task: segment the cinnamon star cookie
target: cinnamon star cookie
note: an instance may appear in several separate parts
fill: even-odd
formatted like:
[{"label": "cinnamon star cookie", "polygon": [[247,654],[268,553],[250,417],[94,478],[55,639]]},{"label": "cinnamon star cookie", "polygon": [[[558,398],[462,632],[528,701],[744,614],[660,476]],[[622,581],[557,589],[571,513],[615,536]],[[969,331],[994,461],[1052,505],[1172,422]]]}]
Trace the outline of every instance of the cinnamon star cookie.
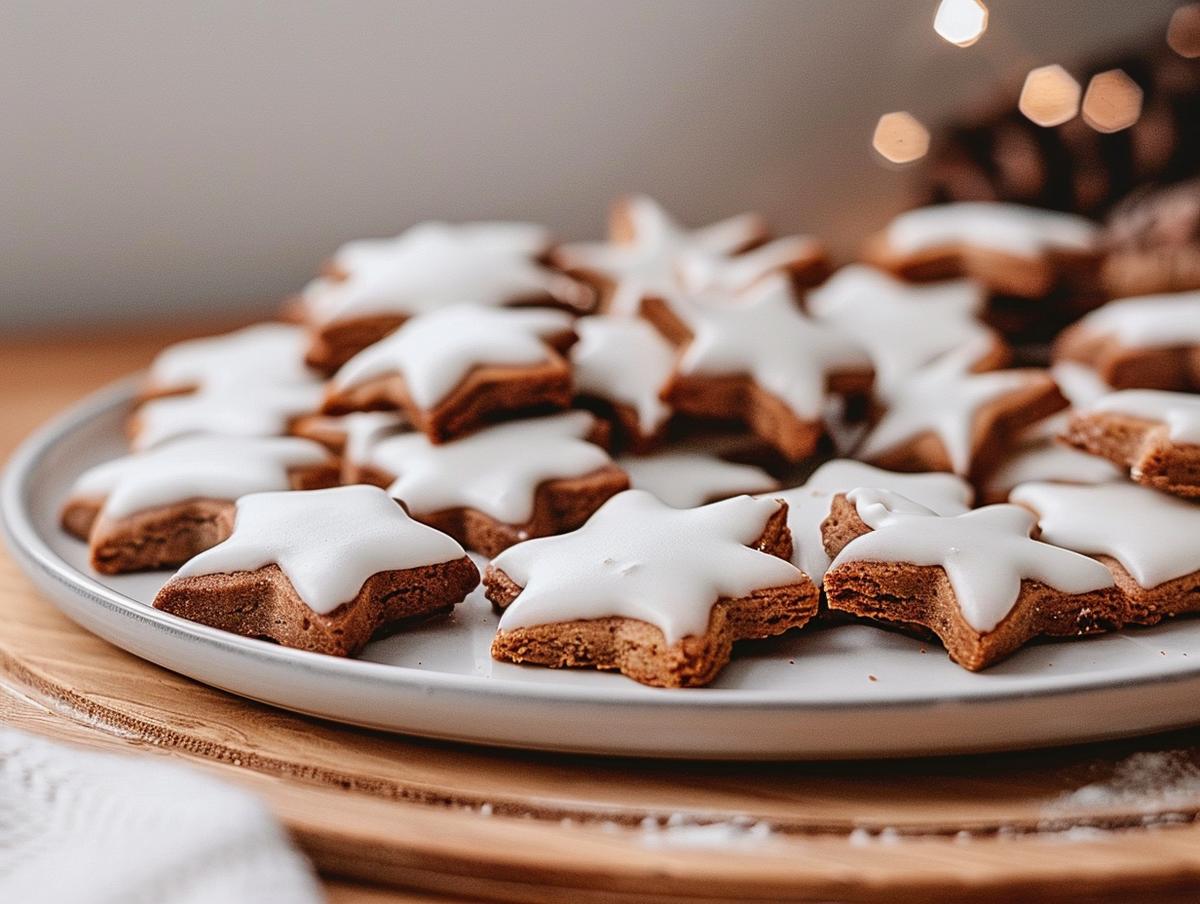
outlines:
[{"label": "cinnamon star cookie", "polygon": [[696,686],[710,683],[730,658],[733,641],[773,636],[805,624],[817,612],[818,592],[811,580],[786,560],[792,549],[786,526],[786,504],[740,496],[694,509],[673,509],[644,491],[630,490],[612,498],[581,528],[573,533],[528,541],[502,552],[485,572],[486,596],[504,612],[491,651],[496,659],[553,667],[581,667],[617,670],[642,683],[670,687]]}]

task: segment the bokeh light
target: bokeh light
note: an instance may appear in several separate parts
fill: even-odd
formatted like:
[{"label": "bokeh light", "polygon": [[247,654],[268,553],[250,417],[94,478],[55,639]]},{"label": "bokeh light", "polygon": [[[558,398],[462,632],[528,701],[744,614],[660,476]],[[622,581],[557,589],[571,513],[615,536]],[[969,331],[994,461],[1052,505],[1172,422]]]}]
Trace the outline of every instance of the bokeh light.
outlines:
[{"label": "bokeh light", "polygon": [[1061,125],[1075,117],[1079,110],[1081,86],[1061,65],[1053,64],[1034,69],[1027,76],[1022,89],[1018,106],[1021,112],[1035,124],[1045,127]]},{"label": "bokeh light", "polygon": [[979,0],[941,0],[934,17],[933,27],[936,33],[948,42],[960,47],[969,47],[976,43],[987,29],[988,19],[988,8]]},{"label": "bokeh light", "polygon": [[1111,133],[1123,130],[1136,123],[1141,114],[1143,93],[1139,85],[1119,68],[1099,73],[1090,80],[1083,99],[1081,113],[1085,122],[1098,132]]},{"label": "bokeh light", "polygon": [[1192,3],[1179,8],[1172,14],[1167,33],[1167,43],[1176,53],[1186,58],[1200,57],[1200,3]]},{"label": "bokeh light", "polygon": [[927,128],[911,114],[905,111],[898,111],[885,114],[878,120],[874,133],[872,144],[876,152],[889,162],[897,164],[905,164],[921,159],[929,150],[930,134]]}]

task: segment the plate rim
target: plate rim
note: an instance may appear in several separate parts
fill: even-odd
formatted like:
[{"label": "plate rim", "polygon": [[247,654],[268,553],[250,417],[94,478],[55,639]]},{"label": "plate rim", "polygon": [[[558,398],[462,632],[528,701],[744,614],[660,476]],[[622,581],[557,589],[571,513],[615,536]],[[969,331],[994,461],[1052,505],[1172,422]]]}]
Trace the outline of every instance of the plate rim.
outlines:
[{"label": "plate rim", "polygon": [[640,687],[614,691],[614,687],[518,681],[336,657],[269,644],[193,622],[152,608],[105,584],[61,558],[40,534],[29,503],[32,479],[47,458],[67,437],[103,416],[133,401],[141,375],[130,375],[89,394],[45,422],[22,441],[6,462],[0,484],[0,520],[11,553],[23,571],[33,568],[119,616],[151,626],[153,630],[241,657],[337,676],[340,680],[363,681],[500,699],[519,697],[524,704],[551,703],[702,710],[723,709],[801,713],[811,711],[888,710],[897,714],[949,705],[980,706],[1093,693],[1113,689],[1133,689],[1200,679],[1200,660],[1157,674],[1117,676],[1098,670],[1059,678],[1050,686],[1015,690],[1000,685],[974,692],[878,699],[798,699],[790,691],[731,688],[664,689]]}]

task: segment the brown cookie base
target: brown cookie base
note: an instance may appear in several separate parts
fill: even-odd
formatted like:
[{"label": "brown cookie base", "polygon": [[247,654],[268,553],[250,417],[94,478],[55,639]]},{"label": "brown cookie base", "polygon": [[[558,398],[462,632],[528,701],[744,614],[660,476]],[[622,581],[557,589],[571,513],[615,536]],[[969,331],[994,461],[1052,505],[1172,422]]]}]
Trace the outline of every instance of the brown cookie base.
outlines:
[{"label": "brown cookie base", "polygon": [[1053,345],[1054,361],[1071,361],[1087,365],[1103,380],[1115,389],[1143,388],[1190,392],[1200,391],[1200,347],[1146,348],[1127,346],[1114,336],[1094,332],[1083,322],[1064,329]]},{"label": "brown cookie base", "polygon": [[1078,290],[1093,289],[1097,283],[1100,258],[1096,255],[1052,250],[1036,258],[1028,258],[989,249],[960,244],[933,247],[909,254],[900,253],[889,247],[884,233],[869,238],[862,249],[862,260],[905,279],[922,282],[968,277],[979,280],[994,293],[1034,300],[1043,299],[1057,287],[1068,286]]},{"label": "brown cookie base", "polygon": [[1122,594],[1116,589],[1069,595],[1036,581],[1022,581],[1020,593],[1011,613],[989,633],[976,631],[963,618],[948,577],[942,567],[883,562],[847,562],[832,569],[825,575],[824,588],[830,609],[872,619],[913,624],[933,630],[945,646],[952,660],[970,671],[978,671],[1000,661],[1037,636],[1075,637],[1121,626],[1123,614]]},{"label": "brown cookie base", "polygon": [[1200,445],[1175,443],[1170,437],[1168,427],[1160,422],[1109,412],[1074,413],[1063,436],[1064,441],[1081,450],[1107,459],[1130,470],[1130,476],[1137,483],[1185,498],[1200,498]]},{"label": "brown cookie base", "polygon": [[[102,517],[103,500],[90,498],[68,500],[60,516],[61,526],[75,537],[89,542],[92,567],[102,574],[118,574],[177,566],[227,538],[232,529],[235,509],[234,500],[194,499],[150,509],[117,519]],[[320,489],[336,486],[340,483],[339,467],[332,462],[326,465],[292,469],[289,473],[290,488],[297,490]]]},{"label": "brown cookie base", "polygon": [[[1005,453],[1026,427],[1067,407],[1069,403],[1048,373],[1042,379],[1026,387],[992,400],[977,410],[972,427],[968,472],[963,476],[977,485],[1002,461]],[[906,472],[940,471],[953,472],[954,468],[948,452],[936,433],[928,432],[867,459],[869,463],[887,470]]]},{"label": "brown cookie base", "polygon": [[[513,545],[524,540],[569,532],[581,526],[610,497],[630,487],[628,477],[617,466],[607,466],[584,476],[544,481],[535,491],[532,517],[524,524],[512,524],[500,521],[478,510],[463,507],[431,512],[418,512],[405,505],[405,509],[414,519],[450,535],[465,547],[491,558]],[[369,483],[386,489],[396,478],[376,468],[350,465],[347,478],[351,482]]]},{"label": "brown cookie base", "polygon": [[466,556],[452,561],[412,569],[380,572],[367,580],[354,598],[326,615],[314,612],[298,595],[289,580],[275,564],[256,571],[174,578],[159,591],[153,606],[186,619],[240,635],[270,640],[288,647],[339,656],[355,655],[375,634],[451,611],[480,582],[477,567]]},{"label": "brown cookie base", "polygon": [[[759,591],[739,599],[721,599],[714,605],[706,634],[688,636],[669,646],[660,628],[636,619],[617,617],[573,621],[497,632],[490,653],[498,660],[556,668],[591,668],[617,671],[643,684],[662,687],[695,687],[710,683],[730,659],[734,641],[770,637],[804,625],[816,614],[819,595],[812,583]],[[506,574],[489,570],[488,592],[502,598]],[[520,589],[512,585],[510,601]]]},{"label": "brown cookie base", "polygon": [[368,381],[358,386],[331,390],[325,401],[324,413],[335,415],[374,410],[401,410],[416,429],[425,433],[433,443],[445,442],[490,423],[520,415],[569,407],[573,396],[570,367],[564,358],[554,350],[545,363],[525,366],[484,366],[473,369],[448,396],[433,408],[422,408],[414,402],[401,375],[395,374]]},{"label": "brown cookie base", "polygon": [[1168,618],[1200,612],[1200,570],[1149,588],[1142,587],[1116,559],[1105,555],[1092,556],[1105,565],[1109,570],[1126,601],[1124,623],[1138,625],[1154,625]]}]

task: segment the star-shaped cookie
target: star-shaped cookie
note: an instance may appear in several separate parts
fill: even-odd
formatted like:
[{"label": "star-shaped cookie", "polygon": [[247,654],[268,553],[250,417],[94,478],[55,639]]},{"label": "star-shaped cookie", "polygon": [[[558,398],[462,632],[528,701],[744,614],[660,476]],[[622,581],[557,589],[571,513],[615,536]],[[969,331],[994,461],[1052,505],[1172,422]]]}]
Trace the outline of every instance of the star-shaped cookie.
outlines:
[{"label": "star-shaped cookie", "polygon": [[130,419],[129,428],[132,449],[142,451],[185,436],[200,434],[248,437],[267,437],[287,434],[296,420],[320,409],[324,391],[321,383],[274,384],[254,382],[213,385],[193,393],[152,398],[137,407]]},{"label": "star-shaped cookie", "polygon": [[147,397],[195,391],[215,387],[229,387],[235,393],[241,385],[250,382],[277,384],[310,384],[318,379],[318,374],[305,364],[304,356],[308,340],[306,331],[298,325],[279,323],[263,323],[221,335],[183,341],[169,346],[158,354],[151,364],[143,395]]},{"label": "star-shaped cookie", "polygon": [[1116,389],[1140,388],[1191,392],[1200,391],[1200,290],[1117,300],[1103,305],[1063,331],[1054,342],[1055,361],[1075,361],[1093,368],[1100,378]]},{"label": "star-shaped cookie", "polygon": [[646,297],[674,297],[680,286],[680,267],[687,255],[698,255],[710,262],[717,257],[729,257],[758,243],[766,237],[766,227],[760,217],[749,213],[735,216],[700,229],[689,230],[682,227],[654,200],[642,194],[621,198],[614,204],[610,218],[610,241],[570,243],[559,246],[553,253],[554,261],[566,270],[583,274],[604,286],[604,308],[611,313],[626,315],[635,314]]},{"label": "star-shaped cookie", "polygon": [[619,670],[643,683],[667,686],[689,686],[709,683],[729,659],[733,640],[772,636],[806,623],[816,612],[818,593],[811,580],[785,560],[791,548],[785,525],[786,505],[743,496],[692,509],[674,509],[645,491],[631,490],[611,498],[579,531],[530,541],[510,548],[495,559],[484,576],[489,600],[505,609],[492,648],[494,658],[554,667],[575,666]]},{"label": "star-shaped cookie", "polygon": [[447,612],[478,584],[478,571],[456,540],[412,519],[382,489],[361,485],[322,490],[251,494],[238,500],[234,528],[228,539],[185,563],[155,597],[155,607],[197,622],[252,637],[266,637],[283,645],[336,655],[353,655],[381,628]]},{"label": "star-shaped cookie", "polygon": [[596,435],[598,425],[592,415],[580,410],[503,423],[442,444],[433,444],[422,433],[394,433],[347,454],[351,478],[385,485],[415,518],[450,534],[468,547],[491,557],[520,540],[565,532],[581,525],[608,497],[629,487],[628,479],[601,447],[587,440]]},{"label": "star-shaped cookie", "polygon": [[735,301],[704,296],[667,303],[654,299],[645,306],[647,315],[668,337],[682,344],[675,371],[662,396],[680,412],[702,417],[739,420],[788,459],[796,462],[812,454],[826,431],[823,419],[832,394],[866,394],[872,383],[872,365],[867,351],[857,342],[836,329],[814,321],[798,309],[789,282],[776,275],[762,280]]},{"label": "star-shaped cookie", "polygon": [[855,451],[855,457],[887,469],[903,471],[948,471],[976,480],[992,468],[1016,435],[1025,427],[1067,406],[1053,378],[1044,370],[1027,368],[976,373],[971,370],[981,351],[974,342],[956,350],[915,372],[881,397],[883,413]]},{"label": "star-shaped cookie", "polygon": [[335,414],[358,410],[400,408],[414,427],[436,442],[448,440],[497,418],[530,409],[567,407],[573,397],[570,367],[559,351],[573,339],[571,317],[565,312],[546,309],[495,309],[459,304],[413,318],[390,335],[359,353],[342,367],[332,379],[325,406],[326,413]]},{"label": "star-shaped cookie", "polygon": [[1071,486],[1046,483],[1029,483],[1016,487],[1010,499],[1035,511],[1043,540],[1097,558],[1107,566],[1130,603],[1126,619],[1139,624],[1153,624],[1166,617],[1200,610],[1200,505],[1126,482],[1121,481],[1092,486]]},{"label": "star-shaped cookie", "polygon": [[235,500],[250,493],[337,485],[339,475],[336,460],[319,444],[295,437],[253,438],[195,435],[98,465],[84,472],[73,485],[62,513],[62,525],[77,537],[89,540],[93,568],[104,573],[120,573],[176,565],[225,538],[231,526]]},{"label": "star-shaped cookie", "polygon": [[984,291],[978,283],[964,279],[922,284],[907,283],[866,265],[851,265],[838,270],[828,281],[805,294],[806,309],[819,320],[833,325],[862,344],[870,354],[875,370],[877,391],[887,393],[920,368],[947,353],[968,345],[979,350],[980,359],[972,364],[972,370],[988,370],[1006,364],[1010,353],[1002,339],[978,319],[984,308]]},{"label": "star-shaped cookie", "polygon": [[335,258],[335,275],[318,278],[303,290],[301,308],[314,333],[309,362],[324,369],[335,368],[363,348],[383,337],[408,317],[467,302],[483,306],[507,306],[515,304],[553,304],[577,310],[589,309],[595,296],[589,287],[540,263],[550,244],[546,231],[530,224],[501,222],[454,224],[431,222],[415,226],[396,238],[353,243],[343,248]]},{"label": "star-shaped cookie", "polygon": [[969,670],[979,670],[1007,656],[1038,634],[1072,636],[1121,625],[1125,603],[1106,567],[1092,558],[1031,538],[1037,522],[1031,512],[1017,505],[994,505],[943,518],[897,494],[875,489],[858,489],[836,498],[823,530],[828,551],[834,558],[823,583],[830,609],[924,628],[940,636],[952,659]]},{"label": "star-shaped cookie", "polygon": [[1072,413],[1062,437],[1074,447],[1128,469],[1131,478],[1140,484],[1190,499],[1200,498],[1200,395],[1156,390],[1123,390],[1105,396]]}]

